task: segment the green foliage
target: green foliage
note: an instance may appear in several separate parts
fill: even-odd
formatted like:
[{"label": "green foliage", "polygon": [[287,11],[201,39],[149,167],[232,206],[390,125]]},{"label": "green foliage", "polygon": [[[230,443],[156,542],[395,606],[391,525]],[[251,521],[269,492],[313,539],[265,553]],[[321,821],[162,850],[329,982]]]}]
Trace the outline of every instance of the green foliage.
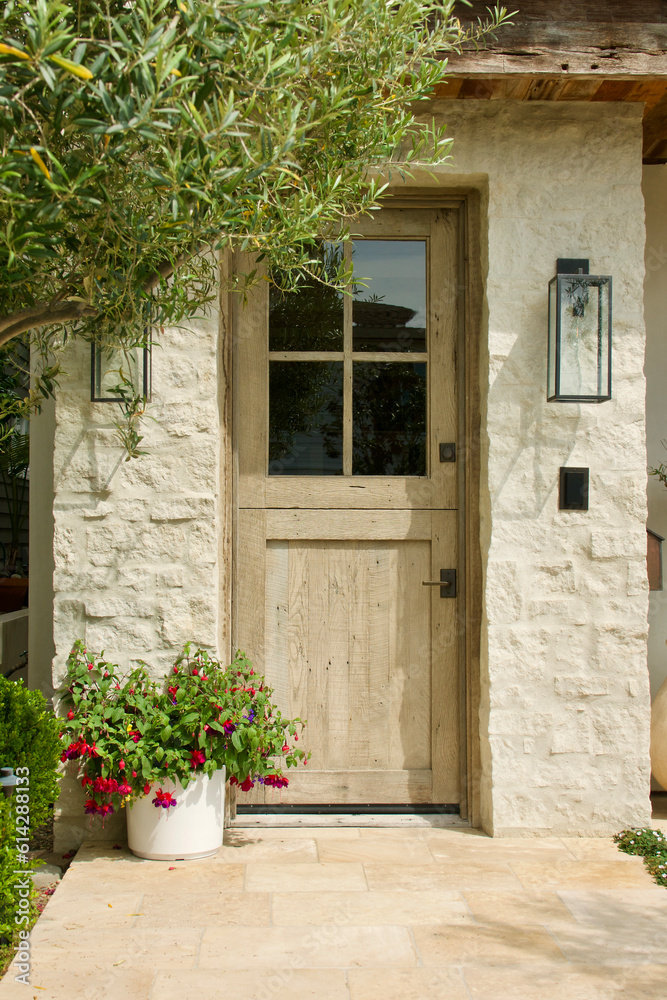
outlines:
[{"label": "green foliage", "polygon": [[11,940],[15,929],[14,919],[18,900],[15,887],[16,877],[13,873],[19,869],[21,864],[16,848],[14,820],[10,805],[10,801],[0,794],[0,935]]},{"label": "green foliage", "polygon": [[663,853],[655,856],[645,856],[644,861],[645,867],[656,883],[663,886],[667,886],[667,850]]},{"label": "green foliage", "polygon": [[26,689],[22,681],[14,682],[0,676],[0,763],[15,768],[29,767],[30,813],[30,830],[33,831],[46,822],[50,813],[50,807],[59,794],[57,781],[60,750],[59,723],[54,714],[47,709],[44,697],[40,691]]},{"label": "green foliage", "polygon": [[644,863],[649,873],[659,885],[667,886],[667,839],[660,830],[654,830],[650,828],[637,828],[625,830],[614,836],[614,842],[618,844],[620,850],[629,854],[644,856]]},{"label": "green foliage", "polygon": [[213,294],[219,251],[229,248],[255,252],[298,282],[305,267],[317,270],[314,237],[345,234],[348,220],[376,205],[383,190],[376,168],[404,172],[413,163],[442,163],[450,142],[443,131],[415,120],[415,102],[428,97],[447,72],[445,54],[506,20],[504,9],[493,12],[485,26],[466,33],[452,14],[454,0],[168,0],[81,0],[6,0],[0,32],[0,344],[30,329],[38,367],[34,391],[22,403],[25,414],[54,390],[59,372],[58,352],[71,335],[127,348],[143,344],[148,329],[177,324],[198,313]]},{"label": "green foliage", "polygon": [[117,437],[126,454],[125,462],[147,453],[138,447],[143,439],[139,431],[142,418],[146,416],[148,401],[146,396],[137,393],[134,384],[122,367],[118,370],[119,382],[108,390],[114,395],[118,397],[118,402],[121,412],[120,418],[114,422]]},{"label": "green foliage", "polygon": [[662,484],[667,487],[667,465],[661,463],[658,467],[654,468],[649,468],[649,474],[657,477]]},{"label": "green foliage", "polygon": [[298,741],[303,725],[300,719],[286,720],[271,701],[272,692],[241,652],[226,669],[206,651],[198,649],[191,655],[191,644],[187,644],[166,681],[166,690],[149,676],[144,663],[121,678],[115,665],[86,650],[81,640],[76,642],[68,660],[68,673],[60,693],[62,706],[69,709],[63,722],[62,759],[78,761],[83,787],[90,790],[86,812],[104,814],[143,794],[152,783],[178,778],[185,787],[196,772],[210,774],[225,765],[228,777],[248,791],[255,780],[278,788],[288,783],[275,759],[282,758],[287,769],[307,760],[308,755],[287,740]]},{"label": "green foliage", "polygon": [[[43,862],[39,861],[25,861],[26,854],[18,849],[16,840],[17,832],[13,801],[0,794],[0,978],[14,957],[16,948],[19,944],[19,936],[25,938],[37,918],[39,911],[35,904],[37,893],[29,876]],[[21,904],[18,892],[19,887],[29,892]]]}]

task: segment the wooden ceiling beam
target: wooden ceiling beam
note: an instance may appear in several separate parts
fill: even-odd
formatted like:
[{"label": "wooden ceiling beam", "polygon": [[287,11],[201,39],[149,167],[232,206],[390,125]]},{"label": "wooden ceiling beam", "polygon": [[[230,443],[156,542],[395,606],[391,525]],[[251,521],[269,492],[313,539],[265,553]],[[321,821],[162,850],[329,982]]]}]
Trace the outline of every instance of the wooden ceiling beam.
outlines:
[{"label": "wooden ceiling beam", "polygon": [[473,53],[451,54],[447,56],[449,69],[453,76],[476,77],[532,74],[546,76],[582,77],[606,79],[648,79],[667,74],[667,51],[645,52],[629,52],[618,49],[578,51],[569,48],[555,49],[542,46],[516,51],[483,50]]}]

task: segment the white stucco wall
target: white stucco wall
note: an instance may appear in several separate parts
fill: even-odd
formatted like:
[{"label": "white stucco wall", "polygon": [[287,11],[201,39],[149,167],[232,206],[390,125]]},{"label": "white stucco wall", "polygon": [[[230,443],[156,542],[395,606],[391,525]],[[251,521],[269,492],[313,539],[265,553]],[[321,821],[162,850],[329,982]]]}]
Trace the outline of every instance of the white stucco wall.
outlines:
[{"label": "white stucco wall", "polygon": [[[646,253],[645,308],[647,336],[646,362],[647,396],[646,420],[648,463],[651,468],[667,462],[667,165],[644,166],[643,185],[646,207]],[[649,632],[648,653],[652,698],[667,678],[667,590],[651,592],[649,608]],[[650,477],[648,491],[648,527],[667,539],[667,490],[656,478]],[[665,580],[667,584],[667,546],[663,545]]]},{"label": "white stucco wall", "polygon": [[[481,775],[483,825],[492,834],[606,834],[649,821],[649,691],[646,655],[648,596],[645,567],[646,481],[643,285],[644,211],[641,186],[641,105],[468,102],[435,102],[431,109],[446,120],[455,139],[453,162],[430,176],[415,174],[413,184],[478,187],[482,193],[486,299],[482,351],[483,487],[481,501],[485,609],[482,640]],[[73,638],[80,636],[125,662],[143,656],[158,673],[167,667],[180,643],[190,638],[214,647],[221,627],[218,604],[220,485],[216,352],[216,316],[191,333],[167,331],[154,357],[155,424],[146,424],[147,457],[125,464],[109,430],[112,408],[88,402],[88,354],[80,349],[66,361],[70,377],[58,406],[55,440],[55,664],[60,673]],[[592,271],[614,276],[614,399],[601,405],[546,404],[547,286],[558,256],[590,257]],[[560,465],[591,467],[590,512],[558,512],[557,485]],[[63,798],[63,829],[83,830],[77,801]]]},{"label": "white stucco wall", "polygon": [[[120,413],[116,404],[90,403],[90,349],[81,343],[72,347],[62,363],[67,374],[57,401],[53,459],[55,498],[54,509],[55,598],[53,619],[54,687],[60,683],[72,641],[81,637],[94,652],[103,651],[123,668],[142,658],[156,676],[164,676],[187,640],[216,649],[220,640],[218,532],[220,513],[220,488],[217,348],[218,338],[218,310],[211,308],[207,319],[189,323],[190,329],[168,329],[158,336],[159,345],[153,349],[153,402],[143,426],[145,456],[127,462],[114,434],[113,421]],[[83,815],[81,791],[71,778],[65,778],[58,804],[57,845],[70,847],[100,828]],[[123,817],[105,821],[106,837],[123,831]]]},{"label": "white stucco wall", "polygon": [[[486,305],[489,325],[483,336],[488,369],[483,367],[483,442],[482,549],[485,578],[485,608],[482,642],[482,809],[485,829],[497,835],[524,833],[599,835],[649,821],[649,692],[646,657],[648,595],[645,568],[646,481],[643,286],[644,210],[641,187],[641,106],[573,103],[436,102],[435,109],[454,135],[453,164],[438,173],[451,184],[480,184],[487,195]],[[557,257],[589,257],[592,273],[613,274],[613,401],[597,405],[546,403],[547,284],[555,272]],[[590,511],[558,511],[558,474],[561,465],[590,467]]]}]

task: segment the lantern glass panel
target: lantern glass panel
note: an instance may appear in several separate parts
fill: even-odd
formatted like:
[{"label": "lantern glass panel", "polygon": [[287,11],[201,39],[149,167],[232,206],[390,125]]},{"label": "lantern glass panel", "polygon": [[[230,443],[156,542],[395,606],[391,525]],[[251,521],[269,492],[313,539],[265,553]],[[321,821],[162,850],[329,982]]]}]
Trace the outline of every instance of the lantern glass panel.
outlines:
[{"label": "lantern glass panel", "polygon": [[548,350],[548,398],[554,398],[558,392],[557,379],[557,373],[558,369],[557,360],[557,328],[558,278],[553,278],[549,285],[549,327]]},{"label": "lantern glass panel", "polygon": [[118,387],[124,386],[128,393],[148,397],[150,393],[149,362],[149,351],[140,347],[125,349],[103,349],[93,345],[93,401],[113,401],[122,397]]},{"label": "lantern glass panel", "polygon": [[609,396],[609,317],[610,279],[605,277],[582,275],[561,275],[558,280],[559,309],[560,315],[557,357],[559,372],[557,376],[557,394],[562,397],[582,397],[603,398]]}]

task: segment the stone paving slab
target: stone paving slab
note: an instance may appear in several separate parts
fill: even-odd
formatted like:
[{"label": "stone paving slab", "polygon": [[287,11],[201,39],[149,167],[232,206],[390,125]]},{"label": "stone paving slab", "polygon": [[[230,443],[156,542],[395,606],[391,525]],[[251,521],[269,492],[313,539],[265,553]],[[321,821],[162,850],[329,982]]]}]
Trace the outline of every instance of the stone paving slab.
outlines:
[{"label": "stone paving slab", "polygon": [[257,1000],[479,1000],[661,1000],[667,995],[667,890],[652,883],[639,858],[622,855],[609,839],[495,839],[459,827],[438,829],[300,829],[233,829],[226,832],[225,845],[214,859],[168,863],[137,860],[125,849],[97,842],[82,846],[32,933],[30,987],[14,982],[12,967],[0,984],[0,1000]]}]

